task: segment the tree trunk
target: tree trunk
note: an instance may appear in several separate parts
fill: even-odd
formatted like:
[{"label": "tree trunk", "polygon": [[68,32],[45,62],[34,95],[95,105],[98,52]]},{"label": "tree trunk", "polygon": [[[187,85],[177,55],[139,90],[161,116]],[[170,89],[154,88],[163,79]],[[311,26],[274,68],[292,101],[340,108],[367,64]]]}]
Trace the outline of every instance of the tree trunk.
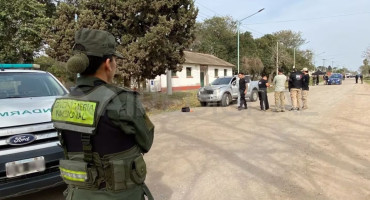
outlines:
[{"label": "tree trunk", "polygon": [[271,83],[272,81],[273,76],[274,72],[274,71],[270,73],[268,78],[268,82]]},{"label": "tree trunk", "polygon": [[137,90],[140,91],[141,91],[141,79],[139,76],[136,81],[137,83],[137,88],[138,86]]},{"label": "tree trunk", "polygon": [[146,80],[147,79],[143,78],[141,80],[143,87],[143,91],[146,91],[147,87]]},{"label": "tree trunk", "polygon": [[130,88],[131,86],[131,82],[129,77],[124,77],[123,79],[124,85],[125,87]]}]

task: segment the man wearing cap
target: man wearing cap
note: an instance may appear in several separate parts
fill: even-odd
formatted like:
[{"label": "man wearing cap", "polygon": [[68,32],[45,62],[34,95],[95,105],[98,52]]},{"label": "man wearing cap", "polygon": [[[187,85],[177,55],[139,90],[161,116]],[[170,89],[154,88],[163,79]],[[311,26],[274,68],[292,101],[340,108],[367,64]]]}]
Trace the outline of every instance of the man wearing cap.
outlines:
[{"label": "man wearing cap", "polygon": [[302,87],[303,81],[302,83],[303,75],[303,74],[294,68],[292,73],[290,74],[289,79],[288,85],[291,96],[292,106],[291,110],[294,111],[295,111],[299,110],[300,106],[300,102],[299,101],[302,97]]},{"label": "man wearing cap", "polygon": [[144,182],[147,172],[143,154],[148,152],[152,146],[154,134],[154,126],[147,116],[143,107],[138,98],[138,93],[111,85],[116,71],[116,59],[124,57],[116,51],[116,41],[113,35],[105,31],[88,29],[81,29],[75,33],[74,55],[67,61],[67,70],[81,75],[77,80],[77,85],[69,94],[56,100],[52,108],[52,119],[54,123],[54,127],[58,130],[60,141],[65,153],[65,159],[60,161],[60,170],[62,178],[69,185],[65,193],[68,200],[95,200],[108,199],[141,200],[147,196],[149,200],[153,198]]},{"label": "man wearing cap", "polygon": [[307,100],[309,88],[309,82],[310,78],[308,73],[308,69],[307,68],[303,68],[302,73],[303,71],[302,88],[302,98],[303,106],[302,108],[303,110],[308,109]]}]

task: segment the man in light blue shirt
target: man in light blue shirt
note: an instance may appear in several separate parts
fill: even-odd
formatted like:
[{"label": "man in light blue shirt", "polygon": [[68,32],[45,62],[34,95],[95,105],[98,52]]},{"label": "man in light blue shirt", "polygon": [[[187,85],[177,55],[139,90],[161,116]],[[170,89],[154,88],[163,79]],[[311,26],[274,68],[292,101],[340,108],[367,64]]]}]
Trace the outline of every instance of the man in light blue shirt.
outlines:
[{"label": "man in light blue shirt", "polygon": [[278,75],[275,76],[273,80],[273,84],[275,87],[275,102],[276,112],[285,112],[285,93],[284,95],[285,88],[285,84],[287,79],[285,75],[282,73],[282,69],[280,67],[278,70]]}]

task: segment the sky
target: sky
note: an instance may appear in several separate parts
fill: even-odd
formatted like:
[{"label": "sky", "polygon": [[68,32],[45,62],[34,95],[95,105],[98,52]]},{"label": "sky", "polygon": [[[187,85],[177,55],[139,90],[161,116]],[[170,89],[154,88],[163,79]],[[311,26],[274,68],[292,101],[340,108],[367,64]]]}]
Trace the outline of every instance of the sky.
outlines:
[{"label": "sky", "polygon": [[208,18],[215,16],[230,16],[235,20],[240,20],[254,13],[263,8],[263,11],[242,21],[240,29],[241,32],[250,31],[255,39],[264,36],[262,35],[273,33],[282,30],[291,30],[295,32],[301,32],[303,38],[308,42],[300,47],[301,50],[310,49],[314,54],[313,63],[317,66],[325,65],[327,67],[330,65],[338,68],[345,67],[356,72],[363,63],[364,57],[364,53],[370,46],[370,0],[195,0],[195,4],[199,10],[197,21],[201,22]]}]

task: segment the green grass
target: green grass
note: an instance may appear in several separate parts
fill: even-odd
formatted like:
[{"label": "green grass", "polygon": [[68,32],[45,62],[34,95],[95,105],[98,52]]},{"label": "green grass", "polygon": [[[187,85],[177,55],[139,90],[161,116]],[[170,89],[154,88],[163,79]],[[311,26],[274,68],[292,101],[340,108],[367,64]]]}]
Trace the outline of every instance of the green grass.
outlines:
[{"label": "green grass", "polygon": [[199,102],[197,99],[197,90],[188,90],[190,91],[173,92],[172,96],[165,93],[145,93],[141,95],[141,100],[147,113],[150,115],[159,113],[163,112],[176,111],[180,111],[182,107],[183,107],[187,106],[191,108],[200,106]]}]

